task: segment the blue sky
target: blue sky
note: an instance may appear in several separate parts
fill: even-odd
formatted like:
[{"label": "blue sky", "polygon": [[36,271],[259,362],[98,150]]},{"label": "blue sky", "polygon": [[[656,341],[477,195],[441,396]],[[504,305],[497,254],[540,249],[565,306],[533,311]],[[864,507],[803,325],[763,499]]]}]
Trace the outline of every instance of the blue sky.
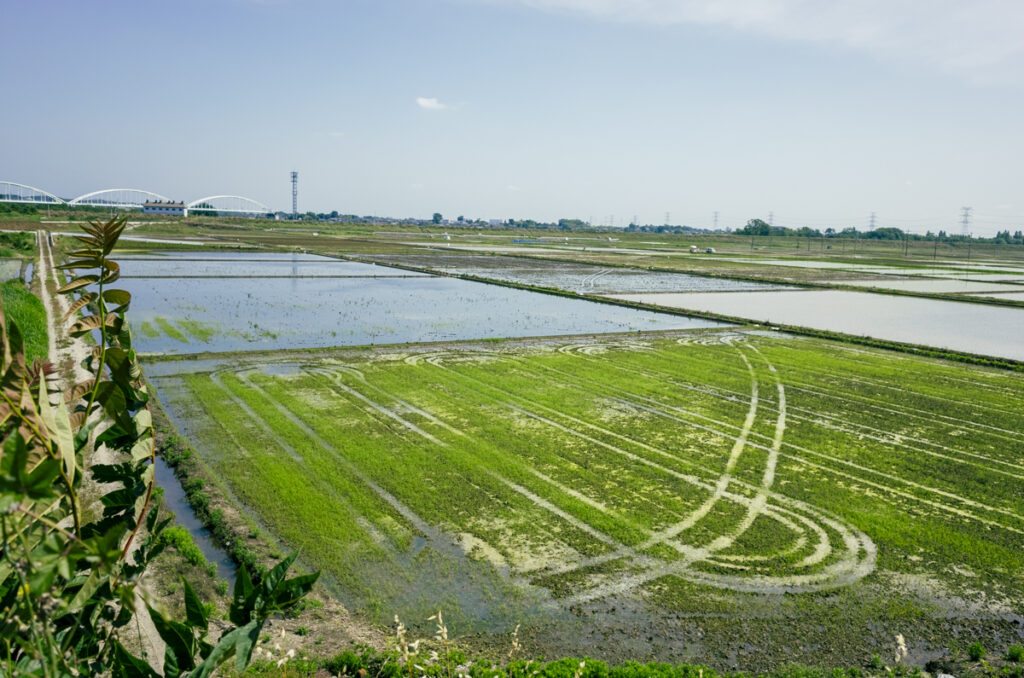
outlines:
[{"label": "blue sky", "polygon": [[0,180],[21,181],[67,197],[107,187],[143,188],[185,200],[221,193],[246,195],[279,209],[290,208],[289,171],[300,172],[300,209],[393,216],[557,219],[574,216],[598,223],[664,223],[710,226],[717,210],[722,228],[774,213],[775,224],[865,227],[873,210],[880,226],[957,231],[960,206],[974,207],[973,232],[1024,228],[1024,4],[1016,0],[731,0],[181,0],[173,2],[80,2],[7,0],[0,26],[0,52],[9,83],[0,106]]}]

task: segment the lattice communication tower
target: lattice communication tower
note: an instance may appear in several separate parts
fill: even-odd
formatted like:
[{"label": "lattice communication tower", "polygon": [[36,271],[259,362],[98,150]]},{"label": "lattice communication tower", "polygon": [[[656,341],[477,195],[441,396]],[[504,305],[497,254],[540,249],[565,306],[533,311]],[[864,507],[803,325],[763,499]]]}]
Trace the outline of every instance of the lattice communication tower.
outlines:
[{"label": "lattice communication tower", "polygon": [[297,193],[298,171],[291,171],[292,197],[292,212],[293,216],[297,216]]}]

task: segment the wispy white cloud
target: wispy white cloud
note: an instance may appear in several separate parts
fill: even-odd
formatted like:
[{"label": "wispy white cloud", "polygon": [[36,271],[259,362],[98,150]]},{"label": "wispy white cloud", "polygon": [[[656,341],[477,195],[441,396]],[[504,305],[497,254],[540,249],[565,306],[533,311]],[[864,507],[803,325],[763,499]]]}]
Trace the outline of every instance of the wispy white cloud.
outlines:
[{"label": "wispy white cloud", "polygon": [[586,14],[605,19],[666,25],[677,24],[722,25],[741,31],[765,35],[780,39],[840,44],[885,59],[894,59],[932,64],[944,71],[982,82],[1021,81],[1024,66],[1024,2],[1018,0],[811,0],[469,0],[481,2],[515,4],[548,11]]},{"label": "wispy white cloud", "polygon": [[337,138],[341,138],[345,136],[345,132],[339,131],[333,131],[328,133],[330,137]]},{"label": "wispy white cloud", "polygon": [[417,97],[416,100],[417,105],[424,109],[431,110],[444,110],[449,107],[445,104],[441,103],[437,98],[431,97]]}]

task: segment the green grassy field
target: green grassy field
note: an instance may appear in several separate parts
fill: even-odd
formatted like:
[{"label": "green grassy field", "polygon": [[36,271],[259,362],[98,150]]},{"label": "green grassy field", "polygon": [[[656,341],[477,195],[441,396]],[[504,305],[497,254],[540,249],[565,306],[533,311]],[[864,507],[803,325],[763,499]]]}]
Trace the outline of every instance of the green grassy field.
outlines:
[{"label": "green grassy field", "polygon": [[24,283],[19,279],[12,279],[0,285],[0,294],[6,321],[16,323],[24,342],[26,358],[30,361],[37,359],[46,361],[49,349],[46,311],[40,299],[27,290]]},{"label": "green grassy field", "polygon": [[526,637],[540,650],[588,652],[609,658],[706,659],[724,651],[758,654],[745,665],[770,666],[784,661],[861,662],[900,631],[928,648],[942,649],[959,637],[995,639],[1016,631],[1010,614],[1024,605],[1024,420],[1024,376],[806,339],[729,331],[581,341],[463,344],[428,351],[362,350],[177,365],[177,374],[154,378],[165,406],[203,454],[204,461],[269,530],[325,575],[345,602],[379,620],[424,617],[441,605],[461,633],[505,633],[522,621]]}]

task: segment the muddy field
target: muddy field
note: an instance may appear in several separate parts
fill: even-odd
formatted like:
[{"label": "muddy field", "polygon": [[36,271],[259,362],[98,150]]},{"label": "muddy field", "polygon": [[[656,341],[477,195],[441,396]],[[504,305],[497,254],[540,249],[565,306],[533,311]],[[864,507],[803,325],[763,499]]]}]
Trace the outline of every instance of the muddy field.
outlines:
[{"label": "muddy field", "polygon": [[153,364],[147,370],[166,408],[209,465],[275,535],[320,569],[341,600],[369,620],[424,619],[440,606],[461,638],[491,648],[519,623],[529,650],[546,655],[585,653],[608,659],[690,660],[755,669],[791,662],[860,664],[903,632],[921,662],[964,639],[1003,643],[1020,638],[1024,561],[1024,432],[1018,412],[1024,404],[1024,379],[1020,375],[750,331],[721,330],[599,339],[440,345],[432,348],[344,349],[289,358],[287,354]]}]

